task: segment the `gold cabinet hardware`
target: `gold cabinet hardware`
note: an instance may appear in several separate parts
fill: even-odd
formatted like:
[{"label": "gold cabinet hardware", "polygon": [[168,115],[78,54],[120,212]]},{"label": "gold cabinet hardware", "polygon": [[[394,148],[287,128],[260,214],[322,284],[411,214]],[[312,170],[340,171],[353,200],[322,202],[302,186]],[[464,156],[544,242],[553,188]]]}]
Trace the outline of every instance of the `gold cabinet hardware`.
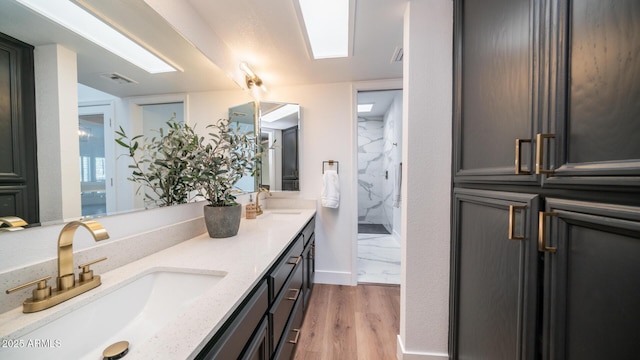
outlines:
[{"label": "gold cabinet hardware", "polygon": [[551,139],[555,138],[555,134],[537,134],[536,139],[536,174],[553,174],[554,170],[552,169],[545,169],[543,164],[544,150],[544,139]]},{"label": "gold cabinet hardware", "polygon": [[557,216],[557,212],[544,212],[540,211],[539,214],[539,223],[538,246],[538,251],[542,252],[555,253],[557,249],[554,247],[548,247],[546,244],[546,218],[549,217]]},{"label": "gold cabinet hardware", "polygon": [[286,300],[296,301],[299,295],[300,291],[300,289],[289,289],[290,292],[294,292],[295,294],[294,296],[288,297],[287,296]]},{"label": "gold cabinet hardware", "polygon": [[525,210],[527,206],[522,206],[510,205],[509,208],[509,222],[508,239],[511,240],[524,240],[524,236],[521,236],[515,235],[515,219],[516,211],[519,210]]},{"label": "gold cabinet hardware", "polygon": [[531,139],[516,139],[515,142],[515,174],[522,175],[531,174],[531,171],[528,171],[522,170],[522,143],[531,143]]},{"label": "gold cabinet hardware", "polygon": [[81,269],[81,273],[79,275],[79,280],[81,281],[85,281],[92,280],[93,278],[93,270],[90,269],[90,266],[99,262],[103,261],[107,259],[107,257],[102,257],[102,258],[94,260],[88,263],[79,265],[78,268]]},{"label": "gold cabinet hardware", "polygon": [[51,275],[43,278],[32,281],[15,287],[10,289],[6,290],[6,294],[9,294],[19,290],[21,290],[34,285],[37,285],[37,288],[33,290],[33,300],[37,301],[45,299],[51,295],[51,287],[47,285],[47,281],[51,279]]},{"label": "gold cabinet hardware", "polygon": [[294,261],[290,260],[286,263],[289,264],[294,265],[298,265],[302,257],[303,256],[291,256],[290,259],[295,259]]},{"label": "gold cabinet hardware", "polygon": [[292,331],[296,333],[295,338],[292,340],[288,340],[289,343],[293,344],[297,344],[301,332],[300,329],[292,329]]}]

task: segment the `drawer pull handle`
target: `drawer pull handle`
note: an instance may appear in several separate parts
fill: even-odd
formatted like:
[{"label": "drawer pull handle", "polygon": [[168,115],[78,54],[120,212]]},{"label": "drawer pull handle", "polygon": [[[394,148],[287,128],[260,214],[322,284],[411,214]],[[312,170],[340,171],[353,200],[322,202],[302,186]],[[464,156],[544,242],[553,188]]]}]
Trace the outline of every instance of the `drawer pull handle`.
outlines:
[{"label": "drawer pull handle", "polygon": [[288,297],[286,298],[287,300],[296,301],[299,295],[300,291],[300,289],[289,289],[289,291],[294,292],[295,292],[295,295],[291,297]]},{"label": "drawer pull handle", "polygon": [[299,340],[300,332],[301,332],[300,329],[292,329],[292,331],[296,333],[295,338],[292,340],[287,341],[292,344],[297,344],[298,340]]},{"label": "drawer pull handle", "polygon": [[524,240],[524,236],[521,236],[515,235],[515,216],[516,210],[525,210],[527,206],[520,206],[510,205],[509,208],[509,222],[508,239],[511,240]]},{"label": "drawer pull handle", "polygon": [[294,261],[290,260],[286,263],[293,265],[298,265],[302,257],[303,256],[291,256],[290,259],[295,259]]},{"label": "drawer pull handle", "polygon": [[542,210],[539,214],[539,225],[538,244],[538,248],[539,252],[543,252],[554,253],[557,251],[556,247],[548,247],[546,244],[546,217],[551,217],[559,215],[555,212],[542,212]]},{"label": "drawer pull handle", "polygon": [[531,171],[528,171],[522,170],[522,143],[531,143],[531,139],[516,139],[515,144],[515,174],[531,174]]}]

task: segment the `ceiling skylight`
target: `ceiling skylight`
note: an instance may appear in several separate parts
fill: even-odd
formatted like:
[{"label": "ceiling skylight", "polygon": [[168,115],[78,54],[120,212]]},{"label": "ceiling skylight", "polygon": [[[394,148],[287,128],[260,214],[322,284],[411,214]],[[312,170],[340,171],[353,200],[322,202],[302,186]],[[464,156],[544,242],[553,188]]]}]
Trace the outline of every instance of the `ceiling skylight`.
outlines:
[{"label": "ceiling skylight", "polygon": [[176,69],[130,39],[101,21],[70,1],[66,0],[16,0],[20,3],[87,39],[118,56],[150,73],[160,73],[177,71]]},{"label": "ceiling skylight", "polygon": [[295,104],[287,104],[277,108],[274,110],[262,115],[260,118],[261,121],[266,122],[273,122],[298,112],[299,110],[299,106]]},{"label": "ceiling skylight", "polygon": [[299,0],[300,10],[303,18],[308,40],[313,53],[314,59],[348,57],[349,53],[349,0]]}]

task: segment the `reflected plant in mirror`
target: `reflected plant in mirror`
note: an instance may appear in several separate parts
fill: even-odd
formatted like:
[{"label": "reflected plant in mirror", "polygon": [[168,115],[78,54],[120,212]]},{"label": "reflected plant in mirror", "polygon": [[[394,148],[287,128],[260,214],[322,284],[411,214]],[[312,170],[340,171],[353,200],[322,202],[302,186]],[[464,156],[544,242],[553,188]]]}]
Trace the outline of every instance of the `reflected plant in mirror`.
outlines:
[{"label": "reflected plant in mirror", "polygon": [[200,192],[199,196],[203,196],[212,207],[236,205],[234,190],[236,183],[247,174],[252,173],[254,169],[255,159],[260,154],[256,153],[254,134],[252,131],[243,131],[239,124],[233,125],[229,119],[220,119],[217,123],[206,127],[215,130],[208,134],[211,139],[199,138],[193,156],[188,160],[194,183]]},{"label": "reflected plant in mirror", "polygon": [[185,123],[175,121],[175,114],[166,124],[168,128],[166,135],[163,128],[155,130],[158,134],[150,139],[141,135],[134,136],[130,138],[121,127],[116,133],[120,137],[115,140],[117,144],[123,147],[129,152],[125,155],[130,157],[133,163],[128,166],[132,171],[132,175],[127,179],[140,185],[136,191],[136,195],[144,191],[145,207],[165,206],[186,203],[194,200],[196,185],[193,180],[193,173],[189,163],[195,158],[199,144],[199,140],[193,129]]}]

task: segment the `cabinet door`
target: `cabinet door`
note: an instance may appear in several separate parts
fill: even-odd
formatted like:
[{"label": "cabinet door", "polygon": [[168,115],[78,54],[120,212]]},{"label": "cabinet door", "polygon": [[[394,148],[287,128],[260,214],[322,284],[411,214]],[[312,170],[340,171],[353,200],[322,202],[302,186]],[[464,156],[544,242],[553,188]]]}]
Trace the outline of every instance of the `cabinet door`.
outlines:
[{"label": "cabinet door", "polygon": [[266,316],[262,322],[249,345],[247,349],[242,357],[242,360],[268,360],[269,358],[268,328],[268,320]]},{"label": "cabinet door", "polygon": [[0,35],[0,211],[0,216],[17,216],[32,224],[39,223],[38,189],[37,184],[35,102],[35,87],[33,61],[33,47],[1,34]]},{"label": "cabinet door", "polygon": [[495,360],[518,359],[534,359],[535,347],[538,255],[536,246],[538,197],[534,195],[460,189],[454,191],[454,222],[452,252],[452,287],[450,347],[453,359],[488,359]]},{"label": "cabinet door", "polygon": [[546,210],[551,216],[544,220],[547,228],[541,244],[548,248],[555,248],[555,252],[546,252],[545,259],[545,293],[543,359],[570,360],[637,359],[640,340],[640,268],[640,207],[628,207],[552,199],[547,199]]},{"label": "cabinet door", "polygon": [[298,131],[297,126],[282,131],[283,142],[282,145],[282,177],[283,181],[282,188],[284,190],[291,190],[295,191],[299,190],[298,152]]},{"label": "cabinet door", "polygon": [[548,146],[555,150],[544,154],[547,158],[554,159],[555,163],[548,165],[555,170],[545,181],[545,185],[580,185],[589,184],[640,186],[640,84],[640,3],[636,0],[561,0],[557,2],[557,18],[553,20],[559,25],[551,38],[558,53],[552,54],[551,75],[557,74],[555,95],[556,103],[552,108],[552,115],[555,126],[549,132],[555,132],[555,138],[548,141]]},{"label": "cabinet door", "polygon": [[[454,67],[454,181],[459,182],[512,182],[537,184],[537,176],[532,174],[533,162],[532,146],[537,130],[536,110],[538,78],[536,53],[538,38],[538,0],[459,0],[455,2]],[[516,149],[516,139],[522,139],[519,164],[522,170],[520,175],[516,175],[515,167]]]}]

